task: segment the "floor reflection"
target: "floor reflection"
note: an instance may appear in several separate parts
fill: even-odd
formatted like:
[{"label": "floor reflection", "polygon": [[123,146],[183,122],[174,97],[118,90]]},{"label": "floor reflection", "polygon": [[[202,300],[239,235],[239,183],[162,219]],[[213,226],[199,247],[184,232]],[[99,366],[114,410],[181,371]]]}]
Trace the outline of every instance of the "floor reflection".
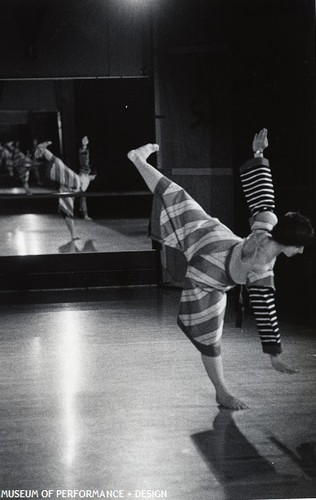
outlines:
[{"label": "floor reflection", "polygon": [[0,256],[35,255],[41,255],[78,252],[113,252],[136,251],[146,251],[152,249],[151,242],[147,235],[148,218],[141,218],[89,220],[75,219],[75,233],[78,238],[72,242],[69,241],[69,234],[63,219],[57,214],[24,214],[22,215],[8,215],[0,217],[0,237],[1,241]]},{"label": "floor reflection", "polygon": [[67,243],[66,244],[59,247],[59,253],[91,253],[96,252],[99,250],[95,247],[94,240],[87,240],[83,242],[80,242],[80,239],[74,239],[76,240],[71,240]]}]

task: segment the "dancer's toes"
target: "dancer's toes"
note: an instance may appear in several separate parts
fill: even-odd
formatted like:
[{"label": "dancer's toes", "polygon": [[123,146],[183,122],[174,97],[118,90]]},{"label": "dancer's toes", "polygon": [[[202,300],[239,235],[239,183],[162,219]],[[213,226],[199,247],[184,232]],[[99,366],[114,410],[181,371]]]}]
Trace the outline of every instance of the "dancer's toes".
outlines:
[{"label": "dancer's toes", "polygon": [[159,145],[157,144],[153,144],[149,143],[134,150],[129,151],[127,155],[130,160],[134,163],[138,161],[146,161],[149,156],[153,153],[159,151]]},{"label": "dancer's toes", "polygon": [[220,407],[221,407],[234,410],[242,410],[249,409],[249,407],[244,403],[240,400],[228,393],[218,394],[216,396],[216,400]]}]

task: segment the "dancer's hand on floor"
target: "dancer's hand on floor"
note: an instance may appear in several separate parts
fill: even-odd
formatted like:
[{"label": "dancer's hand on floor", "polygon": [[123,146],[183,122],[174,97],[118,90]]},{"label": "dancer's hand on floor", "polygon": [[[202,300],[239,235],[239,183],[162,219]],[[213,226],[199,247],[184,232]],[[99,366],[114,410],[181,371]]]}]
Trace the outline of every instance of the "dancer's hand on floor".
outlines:
[{"label": "dancer's hand on floor", "polygon": [[291,374],[296,373],[299,371],[297,369],[293,369],[289,367],[278,358],[280,358],[279,354],[278,356],[273,356],[271,355],[270,357],[273,368],[277,371],[284,373]]}]

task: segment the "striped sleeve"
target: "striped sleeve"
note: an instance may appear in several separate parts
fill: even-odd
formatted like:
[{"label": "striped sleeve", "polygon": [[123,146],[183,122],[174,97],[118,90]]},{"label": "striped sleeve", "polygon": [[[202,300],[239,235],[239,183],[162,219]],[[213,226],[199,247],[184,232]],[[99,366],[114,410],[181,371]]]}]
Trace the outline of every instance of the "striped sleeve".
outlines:
[{"label": "striped sleeve", "polygon": [[269,161],[264,158],[253,158],[240,167],[240,177],[242,186],[248,206],[253,216],[262,211],[273,211],[275,207],[275,202],[273,182]]},{"label": "striped sleeve", "polygon": [[269,287],[250,287],[248,290],[250,300],[262,346],[263,352],[274,355],[282,353],[281,342],[275,304],[275,293],[273,289]]}]

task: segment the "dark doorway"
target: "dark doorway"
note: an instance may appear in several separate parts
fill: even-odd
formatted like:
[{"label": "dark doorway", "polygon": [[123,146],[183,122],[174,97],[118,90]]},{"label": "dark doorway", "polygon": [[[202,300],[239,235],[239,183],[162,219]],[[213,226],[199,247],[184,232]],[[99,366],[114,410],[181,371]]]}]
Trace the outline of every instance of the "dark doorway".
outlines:
[{"label": "dark doorway", "polygon": [[98,179],[98,190],[111,191],[129,191],[145,189],[145,185],[135,169],[131,168],[130,163],[125,156],[129,150],[148,142],[154,142],[155,137],[154,124],[154,103],[152,83],[149,79],[131,79],[74,80],[76,132],[79,143],[81,136],[88,135],[90,142],[90,152],[92,169],[97,171]]}]

